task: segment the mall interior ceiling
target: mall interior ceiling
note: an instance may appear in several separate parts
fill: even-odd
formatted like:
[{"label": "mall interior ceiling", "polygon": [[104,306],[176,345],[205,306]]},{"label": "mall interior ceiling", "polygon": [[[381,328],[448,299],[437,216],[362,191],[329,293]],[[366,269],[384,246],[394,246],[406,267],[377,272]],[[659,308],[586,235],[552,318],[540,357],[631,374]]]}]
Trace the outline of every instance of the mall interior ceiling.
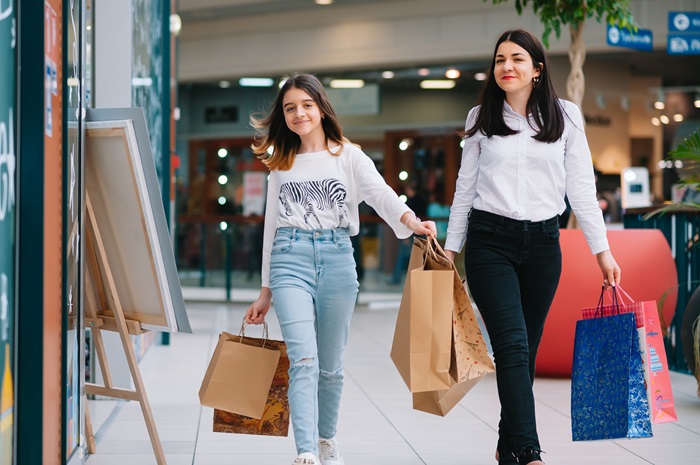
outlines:
[{"label": "mall interior ceiling", "polygon": [[[311,14],[323,7],[322,2],[329,2],[336,6],[367,6],[396,3],[406,0],[178,0],[178,12],[185,28],[189,24],[220,20],[231,17],[246,18],[264,24],[265,15],[270,13],[305,12]],[[453,68],[460,72],[460,76],[455,79],[457,88],[468,90],[479,90],[478,74],[488,70],[490,56],[485,56],[479,59],[471,59],[467,61],[408,62],[392,67],[393,75],[391,79],[385,79],[381,74],[387,70],[374,67],[366,68],[322,70],[309,70],[327,83],[334,78],[362,79],[366,82],[377,82],[381,87],[402,88],[418,88],[418,84],[423,77],[420,71],[428,72],[430,76],[443,76],[446,70]],[[589,52],[585,61],[627,65],[631,76],[650,77],[661,77],[661,87],[678,88],[697,87],[700,91],[700,55],[668,55],[665,50],[656,50],[652,52],[641,52],[611,47],[604,51]],[[218,76],[208,81],[199,81],[194,85],[218,86],[221,80]],[[232,75],[227,77],[235,87],[240,76]],[[283,76],[270,75],[269,78],[278,79]]]}]

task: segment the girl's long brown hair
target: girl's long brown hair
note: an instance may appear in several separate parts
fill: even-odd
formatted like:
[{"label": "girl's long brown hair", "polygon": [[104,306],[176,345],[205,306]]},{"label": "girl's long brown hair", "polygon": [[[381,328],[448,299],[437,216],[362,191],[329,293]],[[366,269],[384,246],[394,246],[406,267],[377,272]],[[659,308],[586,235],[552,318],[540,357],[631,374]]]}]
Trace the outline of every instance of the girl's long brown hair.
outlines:
[{"label": "girl's long brown hair", "polygon": [[[299,136],[288,128],[284,117],[283,100],[287,91],[294,88],[302,90],[308,94],[318,106],[323,116],[321,123],[326,139],[326,150],[330,141],[342,145],[350,142],[344,136],[336,114],[320,81],[314,76],[310,74],[292,74],[280,89],[268,115],[262,118],[250,117],[251,126],[257,131],[252,147],[253,151],[270,170],[289,170],[292,166],[302,141]],[[269,147],[273,147],[272,155],[268,153]],[[339,155],[343,150],[339,150],[333,155]]]}]

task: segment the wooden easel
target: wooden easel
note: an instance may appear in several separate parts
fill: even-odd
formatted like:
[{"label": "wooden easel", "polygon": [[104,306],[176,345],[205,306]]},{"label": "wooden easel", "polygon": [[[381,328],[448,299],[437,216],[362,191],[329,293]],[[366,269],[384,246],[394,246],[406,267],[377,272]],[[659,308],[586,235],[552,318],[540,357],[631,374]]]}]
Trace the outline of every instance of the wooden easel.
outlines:
[{"label": "wooden easel", "polygon": [[[86,264],[85,285],[86,305],[85,326],[91,329],[96,353],[104,381],[104,386],[89,383],[85,383],[85,393],[120,399],[139,401],[158,465],[167,465],[142,379],[130,335],[141,334],[148,331],[141,328],[140,322],[126,319],[122,308],[108,260],[89,196],[86,192]],[[101,333],[102,330],[118,331],[135,388],[133,391],[114,386]],[[89,453],[95,453],[96,447],[87,402],[84,401],[85,409],[87,448]],[[106,290],[110,293],[115,308],[108,308]],[[97,292],[99,302],[95,300],[93,289]]]}]

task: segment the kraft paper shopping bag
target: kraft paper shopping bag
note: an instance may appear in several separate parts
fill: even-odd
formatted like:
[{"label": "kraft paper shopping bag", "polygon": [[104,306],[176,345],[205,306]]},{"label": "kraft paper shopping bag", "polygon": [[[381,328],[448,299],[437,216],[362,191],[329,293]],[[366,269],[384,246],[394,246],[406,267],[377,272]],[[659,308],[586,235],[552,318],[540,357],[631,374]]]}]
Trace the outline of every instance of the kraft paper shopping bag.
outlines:
[{"label": "kraft paper shopping bag", "polygon": [[452,347],[450,367],[450,378],[451,388],[413,393],[413,408],[419,410],[438,415],[445,416],[482,378],[485,374],[496,371],[479,326],[466,289],[453,263],[448,259],[440,245],[433,238],[432,243],[418,238],[419,243],[424,247],[432,247],[435,253],[426,255],[424,268],[432,270],[444,270],[451,271],[453,275],[453,310]]},{"label": "kraft paper shopping bag", "polygon": [[453,275],[451,271],[432,271],[425,268],[426,257],[434,252],[417,238],[414,242],[398,315],[391,352],[391,358],[406,384],[411,392],[423,392],[450,388],[452,384],[449,374],[452,350]]},{"label": "kraft paper shopping bag", "polygon": [[[288,372],[290,364],[286,351],[286,345],[283,341],[267,340],[264,345],[280,351],[280,356],[272,384],[268,393],[263,415],[260,419],[256,419],[218,409],[214,409],[213,426],[213,432],[276,436],[288,436],[290,417],[288,395],[289,376]],[[247,337],[245,339],[256,341],[261,340]]]},{"label": "kraft paper shopping bag", "polygon": [[266,338],[258,340],[243,337],[243,328],[240,335],[234,335],[223,331],[220,336],[199,391],[200,404],[258,419],[262,417],[270,388],[281,355],[280,351],[265,345]]}]

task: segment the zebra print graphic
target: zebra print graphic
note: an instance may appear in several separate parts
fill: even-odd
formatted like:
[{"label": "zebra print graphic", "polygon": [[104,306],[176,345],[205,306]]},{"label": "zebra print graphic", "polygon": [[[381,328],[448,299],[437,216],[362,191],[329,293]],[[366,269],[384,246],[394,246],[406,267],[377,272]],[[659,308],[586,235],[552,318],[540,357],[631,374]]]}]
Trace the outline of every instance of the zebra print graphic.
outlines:
[{"label": "zebra print graphic", "polygon": [[309,217],[313,216],[318,224],[318,228],[324,228],[316,212],[317,210],[324,211],[334,209],[337,211],[340,225],[344,219],[349,217],[345,204],[347,193],[344,185],[338,179],[332,178],[317,181],[291,182],[285,183],[280,187],[279,199],[283,206],[287,216],[292,216],[292,211],[289,204],[298,204],[304,208],[304,221],[311,228],[313,228],[309,222]]}]

